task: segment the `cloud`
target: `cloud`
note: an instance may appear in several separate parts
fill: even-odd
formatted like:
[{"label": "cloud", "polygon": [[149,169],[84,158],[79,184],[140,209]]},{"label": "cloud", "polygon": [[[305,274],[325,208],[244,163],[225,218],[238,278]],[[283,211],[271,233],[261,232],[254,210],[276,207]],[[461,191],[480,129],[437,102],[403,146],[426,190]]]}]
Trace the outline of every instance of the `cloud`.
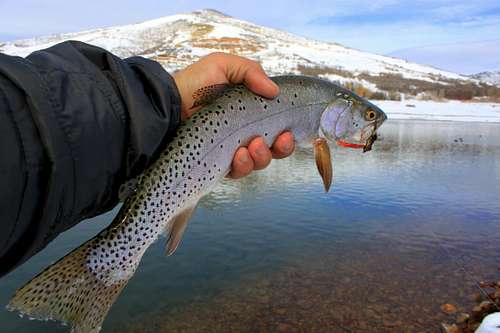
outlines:
[{"label": "cloud", "polygon": [[336,42],[352,47],[371,52],[386,54],[399,49],[408,49],[426,45],[454,43],[500,38],[500,7],[497,0],[477,0],[473,2],[452,0],[414,0],[410,1],[378,0],[319,0],[231,1],[209,0],[144,0],[140,1],[124,0],[45,0],[0,0],[0,39],[11,39],[18,36],[27,37],[56,33],[78,31],[93,28],[127,24],[154,18],[205,8],[212,8],[241,19],[324,41]]},{"label": "cloud", "polygon": [[500,69],[500,38],[495,40],[479,41],[460,43],[434,45],[393,51],[391,55],[411,61],[430,65],[454,72],[466,74],[472,74],[484,71],[488,71]]},{"label": "cloud", "polygon": [[477,1],[472,4],[465,1],[435,1],[418,0],[398,2],[382,2],[374,1],[375,5],[370,6],[356,3],[351,4],[352,10],[346,8],[334,13],[325,13],[308,21],[302,26],[292,28],[294,32],[300,32],[304,35],[339,42],[360,49],[385,54],[399,49],[425,45],[451,43],[480,40],[495,38],[500,38],[500,7],[496,1]]},{"label": "cloud", "polygon": [[500,16],[500,7],[496,4],[488,4],[478,5],[477,3],[471,4],[468,2],[451,4],[446,1],[434,1],[426,4],[426,1],[406,2],[397,3],[389,2],[380,3],[375,1],[377,5],[355,6],[359,10],[346,11],[344,7],[342,11],[331,14],[325,15],[312,19],[308,23],[314,25],[358,24],[365,25],[368,23],[391,24],[397,22],[439,24],[457,23],[473,21],[488,21],[492,19],[497,20]]}]

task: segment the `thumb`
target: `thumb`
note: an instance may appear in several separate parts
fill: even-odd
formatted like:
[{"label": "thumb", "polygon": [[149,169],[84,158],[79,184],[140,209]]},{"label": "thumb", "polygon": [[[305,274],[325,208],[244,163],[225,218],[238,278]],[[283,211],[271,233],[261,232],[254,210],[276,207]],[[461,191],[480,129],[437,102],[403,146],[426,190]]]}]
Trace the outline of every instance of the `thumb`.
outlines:
[{"label": "thumb", "polygon": [[234,56],[229,56],[234,58],[229,61],[225,62],[226,66],[226,76],[231,83],[244,83],[248,89],[257,94],[267,98],[275,98],[279,93],[279,88],[266,74],[261,66],[256,62],[242,57]]}]

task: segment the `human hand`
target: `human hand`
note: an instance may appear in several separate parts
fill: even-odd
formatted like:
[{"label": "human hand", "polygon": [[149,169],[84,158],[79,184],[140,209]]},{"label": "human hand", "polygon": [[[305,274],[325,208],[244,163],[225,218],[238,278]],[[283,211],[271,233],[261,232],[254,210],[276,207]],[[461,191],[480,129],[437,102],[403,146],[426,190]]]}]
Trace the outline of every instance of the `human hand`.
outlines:
[{"label": "human hand", "polygon": [[[181,118],[186,119],[200,109],[191,107],[193,103],[193,93],[203,87],[218,84],[230,83],[235,84],[242,83],[246,85],[248,89],[257,94],[267,98],[275,98],[279,93],[279,87],[269,79],[258,63],[242,57],[223,53],[213,53],[202,58],[197,62],[172,75],[177,85],[181,98]],[[247,147],[240,147],[236,152],[233,159],[229,176],[236,179],[246,176],[253,170],[259,170],[268,166],[272,158],[283,158],[288,156],[294,151],[294,138],[290,132],[283,132],[274,142],[270,149],[261,137],[254,138]]]}]

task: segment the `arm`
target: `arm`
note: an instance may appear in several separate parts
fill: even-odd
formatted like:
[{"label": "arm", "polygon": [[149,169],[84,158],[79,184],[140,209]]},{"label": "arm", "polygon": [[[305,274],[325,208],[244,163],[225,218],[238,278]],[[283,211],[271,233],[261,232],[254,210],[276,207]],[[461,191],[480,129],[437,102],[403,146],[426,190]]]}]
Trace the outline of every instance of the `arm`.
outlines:
[{"label": "arm", "polygon": [[[152,161],[165,145],[178,124],[181,117],[186,118],[194,112],[186,106],[192,105],[191,94],[202,86],[223,82],[244,83],[253,91],[266,97],[275,97],[278,91],[257,63],[243,58],[221,54],[211,55],[175,74],[175,81],[155,62],[138,57],[122,60],[99,48],[78,42],[66,42],[32,54],[27,59],[0,55],[0,217],[0,276],[21,264],[42,249],[60,233],[86,218],[93,217],[113,208],[118,203],[118,189],[124,181],[137,175]],[[249,145],[238,150],[233,161],[231,177],[238,178],[268,165],[272,157],[281,159],[293,151],[293,138],[290,133],[284,133],[276,141],[270,151],[261,138],[254,139]]]},{"label": "arm", "polygon": [[97,215],[114,207],[118,201],[117,194],[119,186],[127,179],[141,172],[156,155],[177,126],[180,118],[180,98],[173,79],[155,62],[140,58],[120,59],[99,48],[77,42],[66,42],[23,58],[0,55],[0,275],[4,274],[34,255],[60,233],[84,219]]}]

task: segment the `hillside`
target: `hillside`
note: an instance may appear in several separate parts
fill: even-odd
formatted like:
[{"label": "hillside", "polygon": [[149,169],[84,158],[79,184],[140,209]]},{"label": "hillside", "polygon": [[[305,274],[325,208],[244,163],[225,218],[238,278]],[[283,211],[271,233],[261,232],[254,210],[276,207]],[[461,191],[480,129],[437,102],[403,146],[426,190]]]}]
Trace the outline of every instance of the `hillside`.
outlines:
[{"label": "hillside", "polygon": [[78,40],[100,46],[122,57],[139,55],[159,61],[167,70],[172,71],[182,68],[211,52],[222,51],[245,56],[259,61],[271,75],[290,73],[314,75],[337,81],[365,96],[377,98],[387,98],[398,99],[402,93],[409,95],[425,95],[441,97],[465,99],[497,92],[486,90],[487,86],[472,78],[395,58],[367,53],[332,43],[327,43],[304,38],[278,30],[264,27],[230,17],[214,10],[202,10],[190,13],[175,15],[130,25],[63,34],[4,43],[0,43],[0,52],[14,55],[25,56],[36,50],[48,47],[65,40]]},{"label": "hillside", "polygon": [[478,73],[470,76],[471,78],[476,79],[481,81],[499,86],[500,86],[500,70],[496,71],[491,71]]}]

